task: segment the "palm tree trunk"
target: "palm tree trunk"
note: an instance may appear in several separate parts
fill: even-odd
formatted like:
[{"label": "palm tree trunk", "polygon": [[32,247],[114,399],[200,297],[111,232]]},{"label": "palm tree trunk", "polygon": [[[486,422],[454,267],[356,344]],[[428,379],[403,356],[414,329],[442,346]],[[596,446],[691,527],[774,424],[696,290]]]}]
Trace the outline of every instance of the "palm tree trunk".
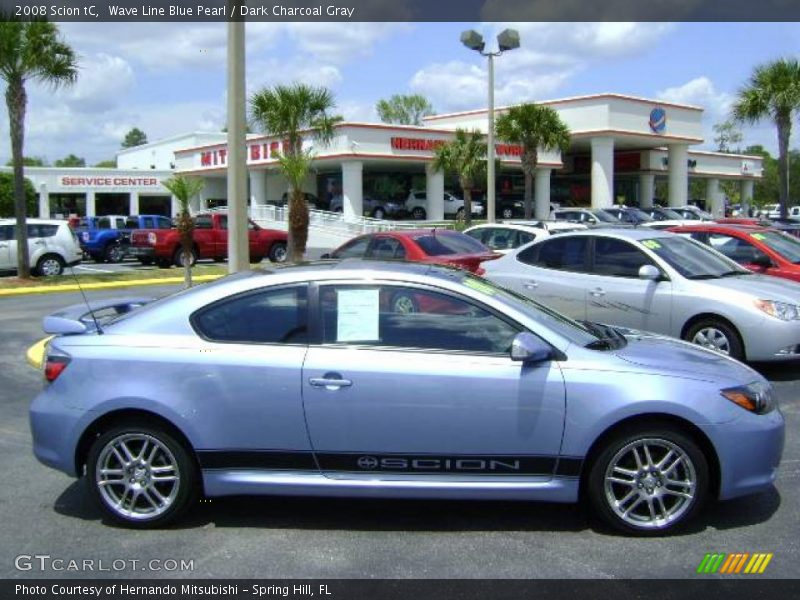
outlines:
[{"label": "palm tree trunk", "polygon": [[12,156],[14,179],[14,200],[16,224],[17,256],[17,265],[18,277],[24,279],[30,278],[30,271],[26,221],[27,204],[25,195],[23,161],[24,126],[27,98],[23,82],[19,80],[12,80],[8,82],[6,93],[6,101],[8,110],[12,150]]},{"label": "palm tree trunk", "polygon": [[538,158],[536,150],[531,151],[526,148],[521,159],[522,167],[524,174],[524,218],[529,221],[532,217],[533,193],[533,177]]},{"label": "palm tree trunk", "polygon": [[309,217],[309,209],[304,195],[300,189],[292,189],[289,207],[289,240],[290,244],[289,249],[290,254],[288,259],[292,262],[300,262],[304,260],[308,235]]},{"label": "palm tree trunk", "polygon": [[192,219],[187,211],[182,211],[178,223],[181,241],[184,272],[184,284],[186,288],[192,287],[192,268],[190,254],[193,248],[193,241],[192,234],[193,224]]},{"label": "palm tree trunk", "polygon": [[791,115],[786,115],[780,114],[776,119],[778,135],[779,156],[778,161],[779,189],[779,207],[781,218],[787,218],[789,194],[789,142],[791,130]]},{"label": "palm tree trunk", "polygon": [[463,190],[464,200],[464,210],[463,217],[465,228],[471,226],[472,202],[472,192],[473,182],[471,178],[460,177],[459,182]]}]

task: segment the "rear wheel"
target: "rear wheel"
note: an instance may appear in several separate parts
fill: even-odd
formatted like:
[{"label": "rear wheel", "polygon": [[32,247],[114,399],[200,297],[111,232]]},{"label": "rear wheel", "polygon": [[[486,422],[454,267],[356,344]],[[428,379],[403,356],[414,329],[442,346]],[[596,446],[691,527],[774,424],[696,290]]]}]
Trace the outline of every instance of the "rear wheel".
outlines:
[{"label": "rear wheel", "polygon": [[97,438],[90,450],[87,463],[87,474],[93,494],[106,514],[117,523],[134,528],[150,528],[164,525],[175,519],[188,509],[196,498],[199,488],[196,468],[189,451],[169,433],[156,425],[145,422],[135,422],[114,428]]},{"label": "rear wheel", "polygon": [[514,218],[514,211],[512,208],[508,207],[503,207],[501,210],[501,217],[504,219],[510,219]]},{"label": "rear wheel", "polygon": [[704,347],[740,360],[744,360],[745,356],[743,344],[739,335],[735,328],[726,322],[719,319],[709,318],[697,322],[688,329],[684,338],[686,340]]},{"label": "rear wheel", "polygon": [[36,270],[38,274],[45,277],[61,275],[63,273],[65,264],[63,260],[59,255],[49,254],[40,258],[36,266]]},{"label": "rear wheel", "polygon": [[105,249],[104,256],[105,260],[111,263],[121,263],[125,256],[125,249],[119,244],[113,243],[108,245]]},{"label": "rear wheel", "polygon": [[282,263],[286,261],[288,255],[287,246],[285,242],[277,242],[271,247],[268,255],[271,262],[278,263]]},{"label": "rear wheel", "polygon": [[169,268],[172,266],[172,262],[170,260],[161,258],[160,259],[156,259],[156,264],[158,268],[165,269]]},{"label": "rear wheel", "polygon": [[617,529],[637,535],[654,535],[661,534],[683,525],[701,508],[709,489],[709,468],[705,456],[693,439],[680,430],[669,426],[642,426],[622,432],[613,438],[602,448],[597,460],[593,463],[587,479],[588,496],[594,510],[600,518]]},{"label": "rear wheel", "polygon": [[414,207],[411,213],[412,217],[416,220],[424,220],[426,217],[426,212],[424,208],[420,207]]},{"label": "rear wheel", "polygon": [[145,266],[149,266],[153,264],[154,260],[151,258],[141,258],[140,260],[141,264]]},{"label": "rear wheel", "polygon": [[456,213],[456,220],[459,221],[463,221],[465,217],[465,209],[461,206]]},{"label": "rear wheel", "polygon": [[[184,266],[184,251],[182,247],[179,247],[175,252],[173,258],[173,263],[177,266],[181,267]],[[194,248],[190,248],[188,252],[189,266],[193,266],[196,264],[197,258],[196,252]]]}]

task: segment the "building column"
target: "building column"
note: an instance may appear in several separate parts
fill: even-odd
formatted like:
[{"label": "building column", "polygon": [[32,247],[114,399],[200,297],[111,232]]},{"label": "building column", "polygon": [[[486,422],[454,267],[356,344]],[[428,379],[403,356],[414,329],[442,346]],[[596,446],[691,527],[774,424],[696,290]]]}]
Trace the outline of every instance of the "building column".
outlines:
[{"label": "building column", "polygon": [[250,203],[251,207],[262,206],[266,204],[267,196],[267,191],[266,172],[262,170],[253,170],[249,172],[250,188]]},{"label": "building column", "polygon": [[550,219],[551,180],[551,175],[552,169],[545,168],[535,170],[534,195],[535,202],[534,207],[534,218],[542,220]]},{"label": "building column", "polygon": [[39,218],[50,219],[50,213],[49,194],[47,189],[46,184],[42,183],[40,189],[38,196],[39,206]]},{"label": "building column", "polygon": [[610,137],[596,137],[591,139],[591,156],[592,160],[591,171],[591,198],[592,208],[605,208],[613,205],[614,176],[613,169],[614,139]]},{"label": "building column", "polygon": [[345,218],[363,217],[363,163],[360,161],[347,161],[342,163],[342,183],[343,205],[343,213]]},{"label": "building column", "polygon": [[639,194],[638,199],[640,208],[651,208],[653,205],[653,200],[655,192],[655,175],[651,173],[641,173],[639,177]]},{"label": "building column", "polygon": [[741,209],[742,216],[749,217],[749,210],[752,204],[754,185],[754,181],[750,179],[744,179],[740,181]]},{"label": "building column", "polygon": [[668,205],[671,207],[678,207],[688,205],[688,144],[673,144],[668,146]]},{"label": "building column", "polygon": [[724,197],[719,186],[719,179],[715,178],[709,178],[706,183],[706,209],[716,218],[722,218],[725,216],[724,211]]},{"label": "building column", "polygon": [[96,216],[96,211],[95,192],[93,191],[86,191],[86,216]]},{"label": "building column", "polygon": [[434,171],[430,163],[426,165],[426,192],[427,214],[427,219],[439,221],[444,219],[444,173],[441,171]]},{"label": "building column", "polygon": [[139,204],[139,191],[135,191],[130,193],[129,200],[129,215],[138,215],[140,211]]}]

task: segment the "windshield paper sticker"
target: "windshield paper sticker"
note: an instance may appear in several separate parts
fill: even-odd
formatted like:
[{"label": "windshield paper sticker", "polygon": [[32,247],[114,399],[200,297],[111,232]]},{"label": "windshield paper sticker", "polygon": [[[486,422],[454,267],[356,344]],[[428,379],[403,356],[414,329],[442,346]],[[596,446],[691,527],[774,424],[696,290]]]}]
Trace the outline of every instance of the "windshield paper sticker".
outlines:
[{"label": "windshield paper sticker", "polygon": [[758,233],[753,233],[755,234],[751,234],[751,237],[758,240],[764,240],[766,236],[764,234]]},{"label": "windshield paper sticker", "polygon": [[655,240],[650,239],[652,240],[643,240],[641,243],[646,247],[652,250],[656,250],[661,248],[661,247],[660,243]]},{"label": "windshield paper sticker", "polygon": [[370,341],[379,341],[379,289],[359,289],[357,290],[337,290],[338,313],[337,334],[337,342]]},{"label": "windshield paper sticker", "polygon": [[496,291],[493,287],[487,284],[476,279],[470,278],[469,277],[464,279],[463,284],[475,290],[483,293],[487,295],[491,296],[495,295]]}]

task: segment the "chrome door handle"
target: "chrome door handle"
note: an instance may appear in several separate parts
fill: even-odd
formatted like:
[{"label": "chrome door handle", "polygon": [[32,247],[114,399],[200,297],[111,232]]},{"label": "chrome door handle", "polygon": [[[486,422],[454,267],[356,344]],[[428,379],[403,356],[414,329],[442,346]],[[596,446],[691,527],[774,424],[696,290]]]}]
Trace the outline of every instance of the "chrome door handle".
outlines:
[{"label": "chrome door handle", "polygon": [[601,297],[605,295],[606,293],[603,289],[599,288],[596,288],[596,289],[589,292],[591,296],[596,297]]},{"label": "chrome door handle", "polygon": [[352,386],[352,380],[344,379],[337,373],[326,373],[323,377],[317,378],[309,378],[309,384],[314,387],[323,387],[329,390],[335,390],[344,387],[348,387]]},{"label": "chrome door handle", "polygon": [[539,283],[535,281],[528,281],[523,284],[523,287],[530,290],[535,289],[539,286]]}]

